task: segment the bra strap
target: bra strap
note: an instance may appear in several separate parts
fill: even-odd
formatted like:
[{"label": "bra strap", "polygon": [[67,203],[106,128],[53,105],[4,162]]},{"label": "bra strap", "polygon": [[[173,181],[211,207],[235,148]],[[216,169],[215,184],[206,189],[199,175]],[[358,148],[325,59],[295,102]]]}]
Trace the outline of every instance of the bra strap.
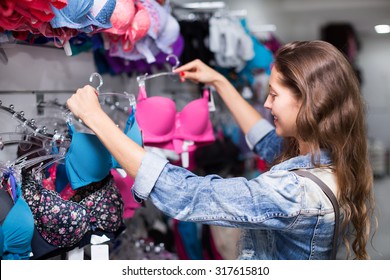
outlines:
[{"label": "bra strap", "polygon": [[126,126],[124,130],[124,133],[127,134],[128,132],[132,127],[135,121],[135,106],[132,106],[131,111],[128,118],[126,122]]},{"label": "bra strap", "polygon": [[203,98],[207,100],[208,102],[209,98],[210,92],[207,88],[204,88],[203,91]]},{"label": "bra strap", "polygon": [[76,133],[76,130],[73,124],[71,123],[69,123],[67,124],[68,128],[68,134],[71,136]]},{"label": "bra strap", "polygon": [[141,85],[140,87],[139,85],[138,101],[140,101],[147,98],[146,89],[144,85]]},{"label": "bra strap", "polygon": [[339,227],[339,219],[340,213],[339,206],[337,200],[335,196],[331,190],[324,182],[311,172],[302,170],[293,170],[297,175],[308,178],[315,182],[322,190],[326,195],[331,202],[333,206],[335,215],[335,225],[333,238],[332,259],[336,259],[338,241]]}]

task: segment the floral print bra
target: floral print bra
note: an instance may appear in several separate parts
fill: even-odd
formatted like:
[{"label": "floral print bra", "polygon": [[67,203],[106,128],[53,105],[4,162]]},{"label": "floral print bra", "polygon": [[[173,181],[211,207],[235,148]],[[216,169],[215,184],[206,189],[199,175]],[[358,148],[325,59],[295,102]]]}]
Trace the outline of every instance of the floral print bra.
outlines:
[{"label": "floral print bra", "polygon": [[33,214],[36,228],[44,239],[50,244],[60,248],[73,246],[80,242],[87,232],[101,231],[110,232],[116,232],[123,224],[122,213],[123,215],[124,204],[120,193],[114,183],[112,175],[109,175],[100,182],[91,184],[87,186],[77,195],[75,200],[64,200],[57,192],[46,189],[29,175],[24,177],[22,184],[23,195]]}]

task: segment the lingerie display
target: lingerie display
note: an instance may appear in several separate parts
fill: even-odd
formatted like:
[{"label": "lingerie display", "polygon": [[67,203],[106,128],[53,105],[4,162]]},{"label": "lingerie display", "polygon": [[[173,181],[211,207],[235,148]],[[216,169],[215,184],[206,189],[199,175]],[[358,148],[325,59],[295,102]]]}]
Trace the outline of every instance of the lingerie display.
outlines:
[{"label": "lingerie display", "polygon": [[97,183],[93,183],[78,190],[70,200],[65,200],[57,193],[46,189],[27,174],[23,181],[22,188],[23,194],[33,214],[36,226],[42,237],[50,244],[59,247],[71,247],[82,241],[88,232],[92,233],[100,231],[100,232],[115,233],[121,228],[122,224],[123,203],[121,195],[114,183],[112,176],[108,175],[105,179]]},{"label": "lingerie display", "polygon": [[[193,251],[193,246],[216,247],[206,227],[198,237],[199,229],[195,224],[169,221],[167,217],[156,222],[142,221],[147,227],[147,234],[156,240],[155,244],[149,240],[141,246],[129,228],[130,220],[145,219],[145,204],[136,202],[131,191],[134,181],[124,170],[96,135],[81,123],[61,116],[69,113],[65,104],[59,104],[61,131],[50,135],[42,123],[24,118],[24,111],[16,112],[11,104],[8,109],[0,102],[0,110],[5,112],[25,130],[8,143],[1,138],[14,132],[1,132],[0,141],[1,150],[9,144],[18,144],[16,160],[5,163],[0,162],[0,259],[47,259],[64,255],[74,249],[93,245],[94,236],[103,237],[101,243],[108,241],[115,251],[118,240],[126,240],[126,233],[137,250],[147,251],[148,246],[157,250],[161,259],[162,241],[172,237],[160,238],[170,231],[168,223],[176,225],[173,229],[176,239],[165,244],[176,243],[183,259],[221,259],[216,251]],[[196,18],[181,18],[173,13],[174,5],[170,1],[140,0],[111,0],[103,1],[81,0],[21,1],[5,0],[0,6],[0,27],[1,43],[13,43],[42,45],[65,50],[66,56],[73,56],[85,51],[92,52],[92,59],[99,74],[154,76],[179,74],[172,72],[175,68],[196,58],[216,68],[234,68],[238,75],[249,81],[254,69],[268,69],[272,62],[272,54],[249,33],[239,21],[220,17],[211,17],[214,11],[194,10]],[[120,111],[122,115],[121,125],[108,114],[130,139],[142,147],[155,149],[172,162],[185,168],[207,171],[217,167],[217,172],[232,172],[234,166],[240,165],[240,155],[235,143],[215,136],[223,129],[215,131],[216,126],[209,113],[215,109],[212,91],[203,85],[197,85],[197,98],[188,102],[190,91],[180,93],[186,105],[179,111],[179,101],[167,96],[168,88],[153,95],[146,90],[145,84],[139,83],[138,93],[133,95],[135,103]],[[149,251],[146,258],[152,259],[157,256]],[[54,118],[48,115],[46,120],[49,124]],[[228,158],[229,154],[235,158],[231,162]],[[172,57],[176,65],[172,66]]]}]

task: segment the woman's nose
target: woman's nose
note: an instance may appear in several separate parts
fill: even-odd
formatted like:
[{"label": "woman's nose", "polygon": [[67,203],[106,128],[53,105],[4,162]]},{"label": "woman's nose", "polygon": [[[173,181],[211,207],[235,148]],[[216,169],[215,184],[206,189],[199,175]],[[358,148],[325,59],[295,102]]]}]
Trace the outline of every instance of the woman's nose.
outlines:
[{"label": "woman's nose", "polygon": [[272,103],[270,99],[269,94],[265,101],[264,106],[266,109],[271,109]]}]

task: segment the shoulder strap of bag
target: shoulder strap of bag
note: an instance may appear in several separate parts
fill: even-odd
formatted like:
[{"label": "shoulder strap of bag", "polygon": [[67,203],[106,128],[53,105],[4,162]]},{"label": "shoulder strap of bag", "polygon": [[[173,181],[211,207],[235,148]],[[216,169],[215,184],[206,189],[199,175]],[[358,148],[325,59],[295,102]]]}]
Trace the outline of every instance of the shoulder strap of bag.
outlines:
[{"label": "shoulder strap of bag", "polygon": [[300,176],[309,178],[310,179],[316,183],[323,191],[331,202],[333,206],[335,215],[335,224],[333,240],[332,257],[332,259],[336,259],[337,249],[338,240],[339,228],[339,218],[340,214],[339,207],[337,200],[335,196],[329,187],[320,179],[312,173],[308,171],[300,170],[294,170],[295,173]]}]

